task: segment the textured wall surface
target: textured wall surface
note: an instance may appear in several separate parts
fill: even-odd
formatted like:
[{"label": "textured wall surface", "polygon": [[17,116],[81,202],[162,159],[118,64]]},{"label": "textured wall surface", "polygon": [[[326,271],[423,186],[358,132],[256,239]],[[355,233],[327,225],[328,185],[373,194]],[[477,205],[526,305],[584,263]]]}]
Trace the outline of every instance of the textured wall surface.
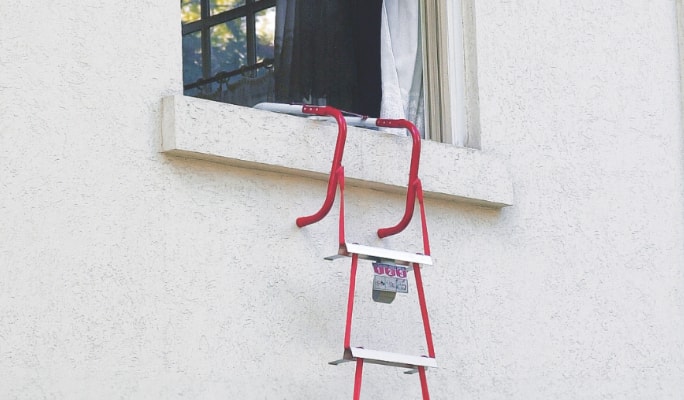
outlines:
[{"label": "textured wall surface", "polygon": [[[335,251],[336,211],[317,225],[298,230],[293,219],[319,208],[326,184],[318,180],[161,154],[161,98],[181,92],[181,45],[178,2],[127,1],[94,3],[59,0],[39,4],[22,0],[0,4],[0,171],[0,399],[351,399],[353,365],[327,366],[327,362],[341,357],[348,260],[322,261]],[[483,151],[506,160],[515,193],[514,206],[496,210],[440,199],[426,200],[435,266],[423,273],[440,369],[427,371],[433,399],[678,399],[684,397],[684,146],[682,142],[680,72],[674,0],[596,1],[499,0],[476,3],[478,74]],[[420,354],[425,351],[413,292],[388,306],[370,302],[370,266],[361,267],[353,342],[367,347]],[[402,194],[352,187],[347,191],[348,238],[364,243],[414,251],[420,248],[416,223],[401,235],[381,241],[374,237],[374,229],[397,222],[403,206]],[[372,365],[366,368],[362,398],[419,399],[418,377]]]}]

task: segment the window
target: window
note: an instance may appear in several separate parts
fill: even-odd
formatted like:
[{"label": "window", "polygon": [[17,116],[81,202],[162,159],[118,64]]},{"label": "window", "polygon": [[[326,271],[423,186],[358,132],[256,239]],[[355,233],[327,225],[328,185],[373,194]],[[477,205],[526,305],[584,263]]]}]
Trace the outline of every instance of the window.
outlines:
[{"label": "window", "polygon": [[181,11],[183,26],[183,73],[185,94],[246,106],[265,101],[292,103],[327,104],[364,115],[411,119],[430,139],[463,145],[471,114],[466,112],[464,73],[460,2],[449,0],[396,0],[385,4],[379,0],[181,0]]}]

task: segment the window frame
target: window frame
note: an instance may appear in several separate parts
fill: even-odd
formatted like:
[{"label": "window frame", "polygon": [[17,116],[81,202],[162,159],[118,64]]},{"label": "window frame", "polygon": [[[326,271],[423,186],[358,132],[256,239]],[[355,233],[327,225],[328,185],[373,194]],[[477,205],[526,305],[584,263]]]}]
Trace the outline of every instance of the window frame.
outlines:
[{"label": "window frame", "polygon": [[[421,9],[421,36],[423,52],[423,63],[425,107],[425,135],[426,139],[468,148],[481,148],[475,31],[475,15],[474,0],[419,0]],[[234,72],[234,76],[244,71],[265,66],[268,62],[256,63],[255,22],[255,14],[260,11],[277,5],[277,0],[246,0],[245,5],[210,16],[210,0],[200,0],[201,16],[199,20],[182,24],[182,35],[202,31],[202,61],[203,79],[190,83],[184,83],[184,89],[187,90],[212,81],[228,77],[227,74],[211,76],[211,56],[209,31],[211,27],[243,16],[247,18],[247,41],[248,65],[240,70]]]},{"label": "window frame", "polygon": [[424,70],[426,106],[426,135],[430,140],[457,145],[463,147],[479,149],[481,145],[480,136],[479,109],[475,31],[475,12],[473,0],[462,0],[455,2],[448,0],[421,0],[424,59]]}]

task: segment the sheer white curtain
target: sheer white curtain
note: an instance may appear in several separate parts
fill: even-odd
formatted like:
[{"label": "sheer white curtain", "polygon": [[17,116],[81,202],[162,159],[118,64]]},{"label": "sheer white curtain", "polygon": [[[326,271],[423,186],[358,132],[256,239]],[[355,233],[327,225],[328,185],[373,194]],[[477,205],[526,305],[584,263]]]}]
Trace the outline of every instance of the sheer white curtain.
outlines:
[{"label": "sheer white curtain", "polygon": [[424,117],[423,75],[420,18],[420,6],[418,0],[384,0],[383,5],[381,27],[381,54],[382,88],[381,118],[405,118],[415,123],[421,133],[424,133],[425,124]]}]

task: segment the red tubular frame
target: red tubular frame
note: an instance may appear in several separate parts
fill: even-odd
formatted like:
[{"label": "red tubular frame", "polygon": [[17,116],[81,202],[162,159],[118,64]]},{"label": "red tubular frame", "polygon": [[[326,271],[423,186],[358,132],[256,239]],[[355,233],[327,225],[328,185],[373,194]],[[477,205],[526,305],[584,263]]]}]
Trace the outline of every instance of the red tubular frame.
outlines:
[{"label": "red tubular frame", "polygon": [[424,367],[418,367],[419,378],[420,378],[421,389],[423,400],[429,400],[429,395],[427,381],[426,375]]},{"label": "red tubular frame", "polygon": [[413,142],[407,192],[405,213],[400,221],[394,226],[387,228],[382,228],[377,231],[378,237],[383,238],[400,233],[407,227],[411,220],[414,212],[416,198],[418,198],[421,212],[421,219],[424,249],[424,254],[429,255],[430,251],[427,228],[424,209],[423,198],[422,185],[418,176],[418,172],[420,160],[421,144],[420,133],[414,124],[404,119],[384,119],[380,118],[375,122],[378,127],[401,128],[407,129],[410,132]]},{"label": "red tubular frame", "polygon": [[[298,227],[303,227],[317,222],[324,218],[330,211],[334,202],[337,186],[340,186],[339,245],[345,244],[344,216],[344,188],[345,184],[344,169],[342,165],[343,154],[346,141],[347,124],[341,111],[329,106],[314,106],[304,105],[300,111],[305,114],[334,117],[338,125],[338,135],[329,178],[326,197],[320,209],[312,215],[297,218],[296,223]],[[429,255],[430,251],[423,196],[422,185],[418,175],[421,146],[421,139],[418,130],[413,123],[404,119],[376,119],[375,123],[378,127],[401,128],[407,129],[410,133],[413,141],[406,200],[406,207],[402,219],[395,225],[391,227],[378,229],[377,234],[382,238],[400,233],[407,227],[413,216],[416,198],[419,202],[424,251],[424,255]],[[352,254],[352,258],[347,306],[347,312],[345,324],[344,345],[345,351],[351,348],[351,331],[353,315],[354,298],[359,254]],[[434,358],[435,354],[422,283],[419,264],[414,263],[413,267],[429,357]],[[360,399],[363,366],[364,360],[357,357],[353,395],[354,400]],[[425,367],[417,367],[420,381],[423,400],[429,400]]]},{"label": "red tubular frame", "polygon": [[351,331],[353,311],[355,288],[357,270],[358,262],[358,254],[353,254],[350,275],[350,280],[348,296],[346,321],[345,323],[344,348],[348,350],[351,346]]},{"label": "red tubular frame", "polygon": [[414,275],[415,277],[421,315],[423,321],[424,331],[426,339],[427,348],[429,357],[435,358],[435,352],[432,338],[432,334],[430,325],[422,281],[422,278],[420,272],[420,265],[414,262]]},{"label": "red tubular frame", "polygon": [[354,383],[353,396],[353,400],[360,400],[360,396],[362,380],[362,376],[363,364],[364,360],[362,358],[358,358],[356,361],[355,378]]},{"label": "red tubular frame", "polygon": [[[347,125],[342,111],[330,106],[317,106],[303,105],[302,113],[321,116],[329,116],[334,118],[338,125],[338,135],[329,178],[326,197],[319,211],[311,215],[297,218],[296,223],[298,227],[303,227],[317,222],[324,218],[330,211],[334,202],[337,186],[339,185],[340,189],[339,244],[345,244],[344,215],[344,168],[342,164],[344,149],[346,143]],[[377,118],[376,123],[377,127],[400,128],[407,129],[410,133],[413,141],[406,200],[406,205],[404,213],[399,223],[391,227],[378,229],[377,234],[381,239],[402,232],[408,225],[412,219],[415,206],[415,200],[418,199],[420,210],[424,250],[424,254],[429,255],[430,251],[427,227],[424,208],[422,184],[418,176],[419,165],[420,161],[421,143],[420,133],[413,123],[404,119],[387,119]]]},{"label": "red tubular frame", "polygon": [[[309,216],[297,218],[296,223],[298,227],[303,227],[318,222],[328,214],[334,202],[337,184],[344,180],[344,174],[342,164],[343,153],[346,140],[347,126],[346,122],[341,111],[335,108],[328,106],[317,106],[303,105],[302,112],[308,114],[322,116],[330,116],[334,118],[338,125],[338,136],[329,179],[326,197],[322,206],[319,211]],[[343,234],[343,226],[341,225],[340,230]],[[344,240],[342,236],[339,240]]]},{"label": "red tubular frame", "polygon": [[[417,292],[427,347],[427,353],[430,358],[435,358],[435,353],[430,324],[428,314],[419,263],[413,263],[413,267],[416,283]],[[351,348],[351,332],[353,316],[354,300],[357,270],[358,270],[358,254],[352,254],[346,317],[345,323],[344,344],[345,352]],[[354,382],[353,400],[359,400],[362,380],[363,358],[357,358]],[[429,400],[429,394],[425,367],[417,367],[419,375],[423,400]]]}]

